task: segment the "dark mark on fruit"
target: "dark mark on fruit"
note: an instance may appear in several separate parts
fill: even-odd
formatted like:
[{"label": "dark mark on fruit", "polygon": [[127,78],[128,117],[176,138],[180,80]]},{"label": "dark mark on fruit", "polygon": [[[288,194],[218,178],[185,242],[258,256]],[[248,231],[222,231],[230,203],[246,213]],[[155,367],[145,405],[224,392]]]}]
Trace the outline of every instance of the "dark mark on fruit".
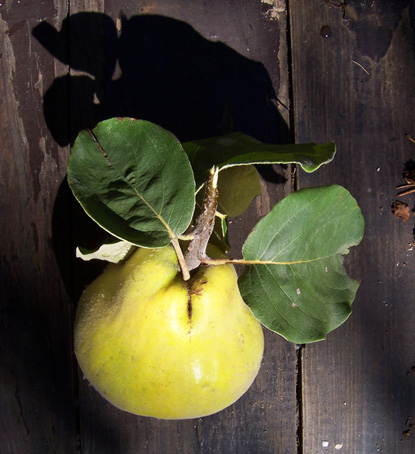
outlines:
[{"label": "dark mark on fruit", "polygon": [[192,294],[196,295],[201,296],[201,293],[203,289],[203,287],[207,282],[207,280],[204,280],[200,282],[198,287],[191,291],[191,295]]},{"label": "dark mark on fruit", "polygon": [[189,321],[191,321],[192,317],[192,312],[193,312],[191,296],[190,292],[188,290],[187,295],[188,293],[187,308],[187,313]]}]

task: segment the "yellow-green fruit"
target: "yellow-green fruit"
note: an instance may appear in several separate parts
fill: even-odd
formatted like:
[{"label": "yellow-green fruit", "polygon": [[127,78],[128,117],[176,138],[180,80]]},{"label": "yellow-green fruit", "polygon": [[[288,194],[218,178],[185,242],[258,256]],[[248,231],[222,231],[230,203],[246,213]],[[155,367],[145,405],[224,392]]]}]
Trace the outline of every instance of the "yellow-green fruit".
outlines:
[{"label": "yellow-green fruit", "polygon": [[263,334],[261,326],[244,303],[238,290],[236,273],[232,265],[201,267],[190,281],[184,282],[178,270],[177,257],[171,246],[161,249],[139,249],[123,264],[109,266],[83,293],[77,311],[75,323],[75,352],[82,371],[94,387],[110,402],[121,409],[135,414],[166,419],[180,419],[201,417],[221,410],[236,401],[249,387],[258,373],[263,353]]}]

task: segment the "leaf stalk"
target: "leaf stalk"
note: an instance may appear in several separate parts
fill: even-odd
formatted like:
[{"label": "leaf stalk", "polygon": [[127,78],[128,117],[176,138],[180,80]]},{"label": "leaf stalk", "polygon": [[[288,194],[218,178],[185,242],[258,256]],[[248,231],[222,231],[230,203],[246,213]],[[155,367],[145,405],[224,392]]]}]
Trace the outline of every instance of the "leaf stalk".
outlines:
[{"label": "leaf stalk", "polygon": [[177,238],[175,238],[171,240],[171,242],[175,250],[179,263],[180,268],[182,272],[183,278],[186,281],[190,279],[190,273],[185,260],[182,249],[181,248],[179,242]]}]

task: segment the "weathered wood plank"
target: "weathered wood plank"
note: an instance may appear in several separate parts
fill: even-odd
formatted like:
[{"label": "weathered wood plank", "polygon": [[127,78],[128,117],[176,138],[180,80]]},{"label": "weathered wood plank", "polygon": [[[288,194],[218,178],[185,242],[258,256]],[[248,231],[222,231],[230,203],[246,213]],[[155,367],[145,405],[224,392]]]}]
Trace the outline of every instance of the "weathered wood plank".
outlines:
[{"label": "weathered wood plank", "polygon": [[[32,36],[32,28],[45,19],[57,25],[67,13],[67,1],[56,0],[47,2],[0,2],[0,176],[1,198],[0,204],[1,296],[1,321],[0,336],[1,376],[0,451],[7,454],[48,452],[75,453],[77,448],[74,394],[74,368],[71,340],[71,302],[66,293],[57,264],[53,246],[52,217],[57,190],[65,174],[69,149],[60,148],[53,140],[45,124],[42,113],[42,96],[55,77],[67,70],[61,65],[57,64]],[[62,219],[61,231],[66,228]]]},{"label": "weathered wood plank", "polygon": [[[308,346],[303,350],[302,369],[303,403],[303,452],[415,453],[415,432],[408,427],[414,419],[415,399],[414,373],[415,317],[413,282],[415,267],[414,253],[408,246],[412,238],[413,219],[408,225],[392,217],[390,207],[395,198],[395,186],[401,182],[404,163],[415,156],[415,147],[404,135],[415,132],[415,118],[412,104],[415,82],[413,11],[412,2],[358,2],[302,1],[290,2],[294,110],[296,141],[336,141],[338,149],[334,162],[312,175],[299,174],[300,187],[337,183],[349,189],[362,208],[366,221],[366,234],[362,245],[347,258],[347,266],[352,276],[362,281],[354,306],[354,312],[346,324],[328,337],[327,341]],[[413,207],[415,201],[408,196],[407,202]]]},{"label": "weathered wood plank", "polygon": [[[84,124],[73,122],[72,139],[79,128],[97,120],[117,115],[127,115],[151,120],[171,130],[182,140],[204,137],[239,129],[266,141],[287,140],[287,129],[282,119],[288,120],[288,76],[285,35],[286,17],[284,2],[240,2],[236,1],[192,2],[148,1],[136,2],[108,0],[99,4],[99,10],[82,2],[72,1],[71,11],[100,11],[95,16],[75,14],[71,17],[71,55],[77,57],[75,70],[84,70],[82,74],[72,70],[70,97],[73,102],[73,118],[83,116]],[[119,411],[106,402],[83,380],[80,384],[80,400],[81,444],[83,453],[196,453],[220,452],[239,453],[296,452],[297,439],[296,374],[297,355],[294,346],[267,331],[265,357],[261,372],[251,390],[234,405],[219,414],[197,420],[181,421],[163,421],[147,418],[139,418]],[[265,173],[264,194],[252,207],[246,218],[233,220],[234,239],[233,250],[239,247],[257,218],[290,190],[290,181],[284,179],[286,171],[278,168],[281,178],[272,172]],[[118,60],[114,70],[112,56],[105,53],[104,39],[96,43],[84,37],[93,30],[108,37],[116,30],[119,37]],[[94,68],[99,68],[94,81],[88,76]],[[103,69],[111,67],[107,74]]]}]

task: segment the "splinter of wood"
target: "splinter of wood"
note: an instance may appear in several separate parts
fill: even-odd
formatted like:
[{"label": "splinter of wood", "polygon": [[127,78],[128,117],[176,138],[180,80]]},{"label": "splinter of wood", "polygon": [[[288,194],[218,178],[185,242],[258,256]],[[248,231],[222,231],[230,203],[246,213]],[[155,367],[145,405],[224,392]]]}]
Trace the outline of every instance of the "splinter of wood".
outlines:
[{"label": "splinter of wood", "polygon": [[397,185],[396,189],[407,189],[397,194],[400,196],[402,196],[410,194],[415,192],[415,184],[406,184],[398,186]]}]

